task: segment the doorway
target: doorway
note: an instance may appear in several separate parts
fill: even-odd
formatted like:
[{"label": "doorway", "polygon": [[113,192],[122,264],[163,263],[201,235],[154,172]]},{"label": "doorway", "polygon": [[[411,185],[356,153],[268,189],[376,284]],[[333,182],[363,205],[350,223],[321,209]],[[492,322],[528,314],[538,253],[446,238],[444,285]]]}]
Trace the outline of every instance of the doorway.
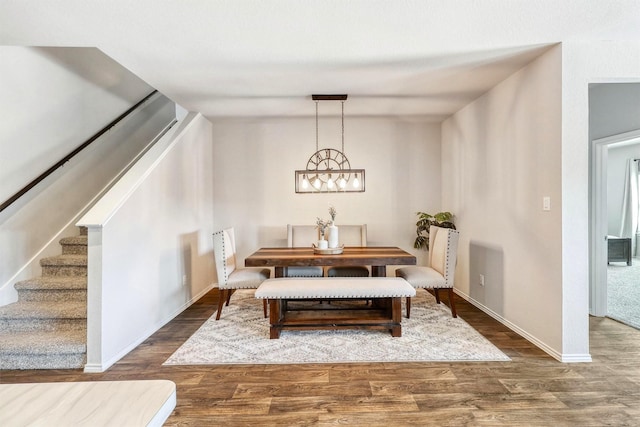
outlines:
[{"label": "doorway", "polygon": [[[608,255],[609,236],[628,237],[632,236],[619,236],[620,227],[616,225],[616,220],[609,222],[616,209],[623,209],[619,198],[611,197],[612,189],[608,177],[612,176],[610,168],[616,168],[615,172],[619,173],[621,158],[626,162],[628,158],[640,158],[640,130],[633,131],[611,136],[593,141],[592,172],[592,191],[593,189],[591,232],[592,243],[591,248],[591,271],[590,314],[597,316],[608,316],[640,329],[640,309],[636,310],[635,307],[640,307],[640,292],[635,292],[636,286],[630,286],[629,280],[636,280],[640,271],[640,262],[636,259],[630,266],[625,263],[613,262],[609,266]],[[614,156],[609,154],[611,149],[622,150],[614,155],[617,160],[613,162]],[[636,162],[631,161],[631,167],[638,167]],[[635,248],[635,229],[632,240]],[[623,179],[620,185],[624,185]]]}]

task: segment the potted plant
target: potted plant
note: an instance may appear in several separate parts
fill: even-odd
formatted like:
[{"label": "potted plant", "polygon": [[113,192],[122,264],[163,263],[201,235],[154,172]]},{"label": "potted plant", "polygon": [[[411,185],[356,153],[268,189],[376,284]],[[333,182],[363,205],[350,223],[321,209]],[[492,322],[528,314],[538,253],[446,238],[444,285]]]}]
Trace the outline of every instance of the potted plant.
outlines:
[{"label": "potted plant", "polygon": [[429,246],[429,229],[431,225],[433,225],[444,228],[456,229],[454,222],[453,214],[449,212],[440,212],[433,215],[423,212],[417,212],[418,220],[416,223],[416,230],[417,236],[414,243],[414,248],[427,250]]}]

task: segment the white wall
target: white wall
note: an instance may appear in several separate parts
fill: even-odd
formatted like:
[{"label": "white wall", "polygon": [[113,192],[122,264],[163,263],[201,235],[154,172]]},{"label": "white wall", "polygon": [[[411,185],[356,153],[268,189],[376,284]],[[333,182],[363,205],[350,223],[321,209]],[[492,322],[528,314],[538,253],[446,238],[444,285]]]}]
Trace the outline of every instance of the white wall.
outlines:
[{"label": "white wall", "polygon": [[[217,120],[213,122],[214,162],[214,223],[216,229],[235,226],[239,262],[243,263],[245,257],[262,246],[286,246],[286,224],[315,224],[316,217],[329,218],[328,207],[332,203],[337,210],[336,225],[368,223],[368,240],[370,245],[395,245],[419,255],[419,262],[425,262],[424,254],[412,249],[417,211],[433,212],[441,209],[440,138],[439,125],[391,117],[383,118],[356,118],[348,116],[348,100],[345,104],[345,152],[353,168],[366,168],[366,191],[362,193],[322,194],[296,194],[294,186],[294,170],[305,168],[309,158],[315,151],[315,118],[281,119],[277,118]],[[340,103],[320,103],[320,111],[339,116],[321,117],[319,128],[320,148],[340,148]],[[312,115],[315,107],[310,101],[309,110]],[[391,267],[387,273],[394,274]]]},{"label": "white wall", "polygon": [[0,55],[2,62],[0,69],[0,111],[3,118],[0,123],[0,200],[4,201],[87,139],[154,89],[95,48],[25,47],[0,46]]},{"label": "white wall", "polygon": [[606,263],[606,252],[599,251],[605,256],[601,259],[590,259],[590,217],[589,157],[591,148],[589,126],[589,85],[593,83],[620,82],[640,82],[640,42],[604,41],[600,42],[563,42],[562,92],[563,96],[562,119],[563,124],[562,147],[562,179],[563,197],[562,231],[563,251],[563,353],[567,355],[587,355],[589,350],[589,283],[596,277],[593,273],[594,263]]},{"label": "white wall", "polygon": [[640,83],[624,83],[601,83],[589,85],[589,129],[590,139],[593,140],[624,133],[640,129]]},{"label": "white wall", "polygon": [[190,113],[167,133],[77,224],[89,227],[88,349],[86,372],[102,372],[196,300],[212,287],[214,279],[212,244],[213,222],[213,179],[211,133],[211,124],[201,116]]},{"label": "white wall", "polygon": [[[597,83],[589,86],[589,129],[590,139],[593,140],[621,134],[640,129],[640,83]],[[608,155],[607,182],[608,234],[618,235],[620,229],[622,199],[626,166],[626,158],[640,158],[640,145],[630,146],[624,145],[622,146],[610,146]]]},{"label": "white wall", "polygon": [[[95,49],[2,48],[0,54],[12,67],[0,66],[2,94],[0,108],[7,120],[0,121],[0,183],[4,195],[8,197],[34,177],[56,162],[151,91],[147,85]],[[158,93],[136,116],[121,123],[0,214],[0,306],[15,301],[18,296],[13,286],[17,281],[41,274],[39,263],[41,257],[59,254],[61,250],[57,242],[60,237],[79,234],[73,222],[92,200],[175,116],[174,104]],[[17,108],[26,104],[29,108]]]},{"label": "white wall", "polygon": [[[544,349],[560,359],[562,351],[562,240],[561,217],[563,201],[561,193],[562,97],[562,49],[556,46],[444,122],[442,126],[443,205],[457,215],[460,234],[456,280],[456,291]],[[542,211],[542,202],[545,195],[551,198],[551,211]],[[479,274],[485,275],[485,287],[479,285]]]}]

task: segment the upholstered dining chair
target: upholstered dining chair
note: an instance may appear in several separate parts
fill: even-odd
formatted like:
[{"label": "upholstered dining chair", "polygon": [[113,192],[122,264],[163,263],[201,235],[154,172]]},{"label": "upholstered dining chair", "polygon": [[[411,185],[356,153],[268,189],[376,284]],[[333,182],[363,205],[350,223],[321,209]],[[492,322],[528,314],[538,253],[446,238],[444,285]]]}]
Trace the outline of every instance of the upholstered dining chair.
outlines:
[{"label": "upholstered dining chair", "polygon": [[[287,224],[287,241],[288,247],[305,247],[310,248],[312,244],[317,242],[319,237],[317,227],[313,225],[295,225]],[[287,277],[324,277],[324,271],[322,267],[316,266],[302,266],[298,267],[287,267]]]},{"label": "upholstered dining chair", "polygon": [[[431,226],[429,233],[429,243],[428,266],[409,266],[396,269],[396,276],[404,278],[408,282],[415,288],[433,289],[437,303],[440,304],[439,290],[447,289],[449,302],[453,318],[457,317],[455,306],[453,290],[459,232],[453,229]],[[407,318],[410,318],[411,298],[407,298]]]},{"label": "upholstered dining chair", "polygon": [[[262,282],[270,277],[271,269],[258,267],[248,267],[238,268],[236,262],[236,249],[234,229],[230,228],[213,233],[214,245],[214,256],[218,279],[218,285],[220,292],[216,320],[219,320],[224,302],[228,307],[231,296],[236,289],[256,289]],[[263,299],[263,306],[264,316],[267,317],[267,301]]]},{"label": "upholstered dining chair", "polygon": [[[367,247],[367,224],[362,225],[342,225],[338,226],[339,244],[347,246],[358,246]],[[327,271],[327,276],[332,277],[368,277],[370,273],[368,266],[335,266],[329,268]]]}]

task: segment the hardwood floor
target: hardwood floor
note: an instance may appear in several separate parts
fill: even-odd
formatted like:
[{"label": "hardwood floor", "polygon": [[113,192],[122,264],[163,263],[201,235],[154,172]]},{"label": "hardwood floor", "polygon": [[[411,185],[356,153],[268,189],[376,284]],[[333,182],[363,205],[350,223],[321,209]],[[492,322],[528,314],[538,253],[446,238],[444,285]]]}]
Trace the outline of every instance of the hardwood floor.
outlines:
[{"label": "hardwood floor", "polygon": [[316,365],[161,366],[163,362],[215,311],[217,292],[212,291],[155,334],[106,372],[99,374],[85,374],[78,370],[38,371],[0,371],[0,383],[150,379],[169,379],[177,384],[177,406],[166,426],[226,426],[269,425],[298,426],[312,425],[419,426],[431,425],[474,426],[621,426],[640,425],[640,332],[606,318],[591,318],[591,345],[592,363],[563,364],[556,361],[528,342],[461,299],[456,300],[458,315],[478,330],[513,359],[509,362],[430,363],[383,363]]}]

